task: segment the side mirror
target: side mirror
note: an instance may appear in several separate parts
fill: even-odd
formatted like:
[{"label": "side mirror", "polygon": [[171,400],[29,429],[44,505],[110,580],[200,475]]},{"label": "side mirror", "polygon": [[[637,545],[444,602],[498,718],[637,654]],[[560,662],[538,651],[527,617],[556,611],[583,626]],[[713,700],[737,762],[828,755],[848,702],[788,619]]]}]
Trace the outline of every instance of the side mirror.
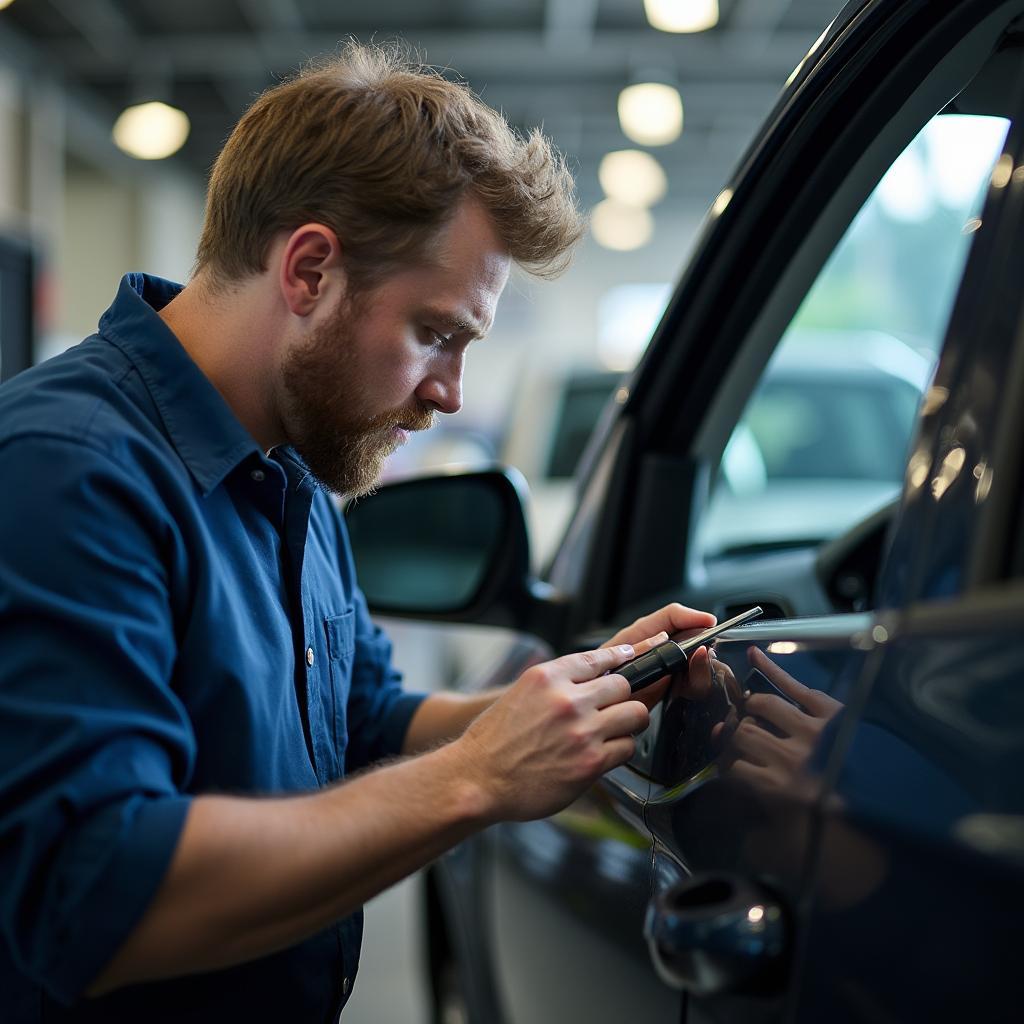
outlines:
[{"label": "side mirror", "polygon": [[563,605],[549,595],[530,575],[529,547],[522,495],[526,484],[516,470],[503,469],[482,471],[457,471],[444,475],[416,478],[387,485],[372,495],[349,502],[346,517],[361,588],[373,613],[407,618],[495,625],[533,632],[550,642],[557,638]]}]

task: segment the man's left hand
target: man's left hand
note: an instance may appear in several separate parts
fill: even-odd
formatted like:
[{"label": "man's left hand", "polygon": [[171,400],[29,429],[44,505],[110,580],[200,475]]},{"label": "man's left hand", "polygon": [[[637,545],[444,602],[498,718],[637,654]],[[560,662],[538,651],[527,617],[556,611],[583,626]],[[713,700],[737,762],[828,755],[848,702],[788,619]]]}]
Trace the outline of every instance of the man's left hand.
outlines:
[{"label": "man's left hand", "polygon": [[[609,646],[627,643],[634,647],[635,656],[639,656],[668,639],[683,639],[716,624],[717,620],[712,614],[690,608],[674,602],[637,620],[617,633],[602,646]],[[666,677],[642,689],[635,694],[634,699],[641,701],[651,710],[663,697],[670,677]]]}]

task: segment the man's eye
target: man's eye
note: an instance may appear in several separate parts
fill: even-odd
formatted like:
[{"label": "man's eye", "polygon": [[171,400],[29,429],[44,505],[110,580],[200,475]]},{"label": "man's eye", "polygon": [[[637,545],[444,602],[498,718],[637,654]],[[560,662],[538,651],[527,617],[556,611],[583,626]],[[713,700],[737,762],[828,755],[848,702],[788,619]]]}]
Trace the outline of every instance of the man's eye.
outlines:
[{"label": "man's eye", "polygon": [[427,326],[425,330],[431,341],[436,344],[442,345],[446,345],[450,339],[437,331]]}]

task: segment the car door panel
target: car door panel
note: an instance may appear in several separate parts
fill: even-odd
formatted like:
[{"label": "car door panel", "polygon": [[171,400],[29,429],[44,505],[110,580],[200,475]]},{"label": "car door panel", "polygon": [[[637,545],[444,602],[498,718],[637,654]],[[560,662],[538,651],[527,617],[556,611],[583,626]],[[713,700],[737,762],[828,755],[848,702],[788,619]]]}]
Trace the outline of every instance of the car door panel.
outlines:
[{"label": "car door panel", "polygon": [[[440,880],[450,928],[454,924],[461,945],[458,960],[468,968],[465,986],[477,1011],[500,1012],[503,1024],[540,1024],[565,1021],[579,1014],[592,1021],[619,1022],[642,1008],[644,1020],[674,1024],[679,1020],[681,995],[657,978],[642,937],[643,917],[650,893],[651,839],[642,817],[650,780],[627,765],[609,773],[564,811],[541,821],[501,823],[442,858]],[[476,669],[485,686],[506,681],[554,654],[541,643],[519,635],[490,657],[490,669]],[[607,636],[582,638],[574,649],[598,646]],[[466,905],[464,894],[474,894],[475,905]]]},{"label": "car door panel", "polygon": [[[1021,343],[1020,239],[1024,216],[1021,52],[1007,47],[1003,55],[1017,114],[998,165],[1009,179],[994,172],[987,202],[915,453],[927,473],[908,474],[907,494],[881,590],[886,599],[907,608],[871,657],[875,664],[855,698],[863,713],[848,722],[829,768],[835,791],[821,806],[821,824],[795,1020],[820,1021],[824,1008],[837,1024],[868,1019],[960,1021],[980,1013],[989,1021],[1019,1020],[1019,931],[1024,909],[1024,651],[1024,589],[1020,583],[1021,495]],[[908,977],[929,979],[926,985],[907,985]]]},{"label": "car door panel", "polygon": [[[538,822],[505,822],[491,829],[482,892],[497,992],[508,1024],[554,1024],[580,1015],[593,1022],[618,1022],[642,1011],[644,1021],[674,1023],[679,1020],[680,995],[657,978],[643,939],[642,926],[650,890],[652,843],[642,815],[651,782],[635,765],[613,769],[564,811]],[[573,648],[581,650],[599,646],[608,635],[583,637]]]},{"label": "car door panel", "polygon": [[[814,809],[822,788],[821,769],[837,731],[834,725],[864,669],[872,622],[871,615],[856,614],[746,626],[728,633],[716,643],[718,674],[729,673],[728,685],[681,679],[664,701],[652,763],[654,780],[645,814],[659,851],[654,880],[654,897],[664,896],[694,876],[755,883],[776,896],[795,928],[813,839]],[[765,724],[743,706],[755,664],[778,679],[780,671],[827,698],[828,725],[823,720],[818,750],[802,747],[805,758],[815,757],[809,771],[799,771],[789,756],[753,761],[772,770],[753,782],[736,768],[737,752],[730,731],[749,727],[753,720],[761,731]],[[785,1002],[785,987],[749,994],[742,985],[708,993],[691,993],[688,1020],[744,1022],[775,1019]]]},{"label": "car door panel", "polygon": [[[642,426],[620,478],[633,481],[610,501],[607,516],[623,533],[603,586],[594,588],[603,609],[629,606],[639,613],[670,598],[713,609],[722,616],[763,600],[779,616],[798,616],[737,631],[717,644],[720,664],[734,679],[733,687],[693,679],[694,664],[652,716],[652,729],[641,739],[633,768],[652,779],[644,816],[651,846],[651,897],[656,903],[706,877],[756,886],[780,906],[791,935],[787,971],[745,975],[722,984],[693,985],[685,1005],[687,1021],[756,1022],[781,1019],[792,1011],[796,979],[806,979],[807,923],[815,912],[808,898],[820,848],[833,834],[829,770],[838,762],[893,626],[889,617],[846,613],[870,606],[891,521],[902,512],[893,505],[879,506],[848,533],[819,546],[809,540],[788,550],[722,548],[723,556],[703,559],[693,545],[709,475],[700,472],[701,458],[710,458],[728,441],[731,419],[723,412],[717,428],[702,431],[700,417],[717,418],[714,393],[727,358],[744,359],[734,353],[717,361],[709,357],[698,373],[709,401],[658,400],[659,389],[648,389],[651,410],[625,408],[648,420],[664,419],[654,435],[673,438],[678,452],[645,451]],[[745,707],[745,691],[755,686],[754,668],[770,681],[781,672],[809,689],[819,722],[797,756],[786,756],[793,744],[778,743],[761,759],[736,747],[752,727],[770,735]],[[594,881],[595,864],[560,837],[573,878],[547,895],[548,912],[568,921],[575,903],[599,906],[607,896]],[[636,985],[623,983],[625,964],[640,963],[632,953],[604,961],[620,980],[605,993],[603,972],[597,967],[571,981],[577,994],[601,974],[601,1001],[616,1019],[635,1015]],[[960,88],[1001,30],[993,20],[984,25],[985,40],[955,68],[959,86],[935,86],[946,71],[938,70],[928,89]],[[865,855],[846,871],[851,883],[868,888],[879,867],[868,843],[849,847]],[[890,157],[929,116],[924,107],[908,116],[909,104],[902,109],[903,124],[893,128]],[[741,366],[721,388],[739,416],[738,395],[761,371]],[[664,374],[659,387],[693,397],[673,374]],[[635,937],[640,915],[635,904],[620,919]],[[807,1019],[829,1019],[823,1004],[808,1003]],[[526,893],[508,888],[506,904],[527,902]],[[619,1009],[612,988],[629,993],[630,1008]],[[872,936],[862,931],[854,940],[869,950]],[[871,1001],[858,1005],[862,1018],[871,1017]],[[527,1009],[544,1020],[542,1004]],[[534,972],[544,957],[533,949]],[[993,8],[977,5],[979,19]],[[939,49],[920,60],[939,60]],[[799,690],[780,682],[790,697]],[[913,102],[935,102],[921,93]],[[954,46],[951,34],[940,45]],[[611,580],[624,584],[616,594]],[[671,330],[671,310],[663,329]],[[866,951],[859,962],[868,970]]]},{"label": "car door panel", "polygon": [[656,977],[641,932],[650,889],[651,842],[642,820],[642,799],[647,781],[623,768],[616,772],[623,785],[605,780],[561,813],[543,821],[502,825],[496,829],[493,871],[487,896],[499,987],[510,1024],[540,1024],[578,1019],[611,1023],[632,1019],[675,1024],[679,1019],[680,995]]},{"label": "car door panel", "polygon": [[[807,920],[797,1020],[832,1021],[893,1020],[962,1021],[983,1010],[986,1021],[1018,1020],[1019,931],[1024,909],[1024,806],[1020,782],[1024,769],[1024,652],[1020,640],[1024,619],[1024,593],[1019,586],[993,599],[970,598],[915,612],[878,651],[878,666],[865,683],[864,712],[849,728],[836,766],[835,795],[822,805],[822,838],[815,870],[813,909]],[[928,985],[908,985],[908,978],[929,978]]]}]

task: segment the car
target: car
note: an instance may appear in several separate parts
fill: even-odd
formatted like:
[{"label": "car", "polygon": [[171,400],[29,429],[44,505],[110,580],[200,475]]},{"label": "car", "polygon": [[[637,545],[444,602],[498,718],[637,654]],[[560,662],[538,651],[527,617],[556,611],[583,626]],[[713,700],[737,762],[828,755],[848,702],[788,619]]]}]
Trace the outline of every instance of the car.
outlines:
[{"label": "car", "polygon": [[[425,875],[434,1020],[500,1024],[563,1022],[905,1022],[1021,1019],[1016,979],[1024,905],[1024,1],[857,0],[839,13],[798,68],[709,215],[692,258],[636,372],[616,393],[583,458],[574,513],[547,570],[535,575],[516,471],[476,471],[394,483],[347,512],[362,587],[374,612],[445,624],[473,622],[507,630],[505,644],[466,686],[487,687],[553,655],[592,647],[642,614],[673,600],[729,617],[756,604],[763,616],[725,634],[674,679],[629,763],[608,773],[567,809],[541,821],[495,825],[441,857]],[[778,400],[779,421],[761,434],[748,413],[784,364],[795,385],[808,343],[833,353],[832,330],[888,337],[874,360],[867,341],[855,348],[877,391],[901,377],[915,392],[880,404],[851,400],[864,381],[851,367],[828,395],[813,379]],[[872,494],[807,516],[791,486],[787,514],[769,514],[768,469],[813,435],[814,486],[837,494],[851,439],[886,471],[862,476]],[[715,521],[729,492],[729,530]]]},{"label": "car", "polygon": [[[909,439],[918,405],[930,378],[933,361],[898,338],[879,331],[794,331],[781,342],[725,449],[706,513],[701,520],[698,548],[708,557],[759,549],[819,544],[841,534],[851,522],[865,519],[898,497],[907,453],[897,445],[880,448],[878,435]],[[874,429],[847,429],[849,424],[872,425]]]}]

